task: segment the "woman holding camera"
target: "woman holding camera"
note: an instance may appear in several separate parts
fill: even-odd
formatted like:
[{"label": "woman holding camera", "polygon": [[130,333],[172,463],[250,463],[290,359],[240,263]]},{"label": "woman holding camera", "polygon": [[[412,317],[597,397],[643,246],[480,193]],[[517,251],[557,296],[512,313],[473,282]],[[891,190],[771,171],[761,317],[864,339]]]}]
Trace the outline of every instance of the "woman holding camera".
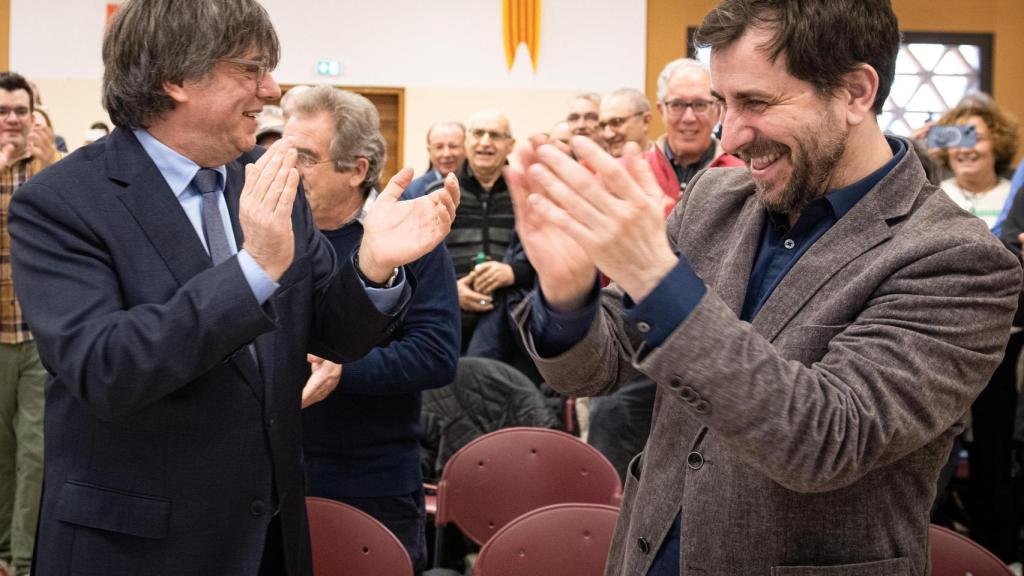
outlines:
[{"label": "woman holding camera", "polygon": [[961,137],[969,138],[972,127],[977,142],[971,147],[938,148],[933,152],[939,162],[952,171],[954,176],[943,181],[940,186],[958,205],[982,219],[992,229],[1011,191],[1010,181],[1002,176],[1010,166],[1017,151],[1018,135],[1017,123],[1005,114],[994,104],[985,104],[976,99],[967,99],[941,117],[932,130],[961,130]]}]

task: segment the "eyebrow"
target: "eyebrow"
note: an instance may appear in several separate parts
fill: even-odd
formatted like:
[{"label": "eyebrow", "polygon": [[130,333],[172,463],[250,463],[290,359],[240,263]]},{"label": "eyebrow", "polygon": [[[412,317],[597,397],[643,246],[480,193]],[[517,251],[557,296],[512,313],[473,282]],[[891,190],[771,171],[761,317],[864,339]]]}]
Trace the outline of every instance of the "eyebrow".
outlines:
[{"label": "eyebrow", "polygon": [[312,157],[320,157],[317,153],[310,149],[302,147],[296,147],[296,152]]}]

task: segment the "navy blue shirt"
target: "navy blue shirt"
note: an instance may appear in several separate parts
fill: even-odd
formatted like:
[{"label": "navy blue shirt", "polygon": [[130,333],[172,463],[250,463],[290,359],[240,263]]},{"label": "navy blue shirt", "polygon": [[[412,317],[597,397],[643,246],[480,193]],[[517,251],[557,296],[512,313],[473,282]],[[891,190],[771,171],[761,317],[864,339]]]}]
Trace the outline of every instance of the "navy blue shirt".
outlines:
[{"label": "navy blue shirt", "polygon": [[[751,321],[781,281],[801,256],[891,171],[907,151],[906,145],[898,139],[886,138],[894,156],[884,165],[866,177],[846,187],[834,190],[811,202],[790,228],[787,216],[769,212],[761,236],[757,254],[752,268],[740,319]],[[659,346],[694,310],[706,292],[706,287],[684,256],[680,255],[678,264],[643,301],[634,305],[626,295],[627,320],[634,324],[644,321],[652,328],[641,336],[649,347]],[[535,306],[530,328],[538,351],[544,357],[555,356],[569,349],[585,335],[599,308],[598,293],[595,289],[584,308],[567,313],[560,313],[549,309],[541,297],[542,306]],[[673,526],[664,541],[647,576],[678,575],[680,519],[678,514]]]},{"label": "navy blue shirt", "polygon": [[[410,493],[422,487],[419,449],[421,390],[448,385],[454,378],[461,337],[460,319],[454,270],[445,247],[442,243],[429,253],[407,266],[416,281],[416,290],[400,325],[388,339],[359,360],[344,365],[339,385],[331,395],[303,411],[303,442],[309,495],[337,498],[392,496]],[[358,248],[364,230],[357,220],[336,230],[324,232],[340,259],[348,257]]]}]

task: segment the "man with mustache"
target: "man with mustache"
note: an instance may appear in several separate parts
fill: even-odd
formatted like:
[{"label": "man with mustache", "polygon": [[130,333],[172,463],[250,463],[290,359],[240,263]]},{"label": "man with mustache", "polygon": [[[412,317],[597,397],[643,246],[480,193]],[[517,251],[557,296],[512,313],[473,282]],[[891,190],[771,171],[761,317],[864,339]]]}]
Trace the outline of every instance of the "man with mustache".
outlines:
[{"label": "man with mustache", "polygon": [[[517,314],[523,334],[546,381],[568,394],[605,394],[642,373],[658,384],[654,418],[647,446],[628,467],[623,505],[606,570],[609,575],[747,574],[800,575],[921,575],[929,570],[928,521],[937,476],[972,401],[1001,360],[1021,283],[1020,265],[980,222],[960,209],[928,181],[907,140],[884,137],[876,120],[892,84],[901,35],[889,0],[724,0],[705,17],[698,38],[711,48],[712,94],[722,105],[723,147],[746,161],[747,168],[707,170],[696,175],[665,226],[661,217],[659,186],[635,147],[620,163],[583,138],[572,141],[581,166],[550,146],[520,149],[521,168],[507,171],[517,210],[517,229],[538,276],[539,290]],[[615,282],[599,295],[596,268]]]}]

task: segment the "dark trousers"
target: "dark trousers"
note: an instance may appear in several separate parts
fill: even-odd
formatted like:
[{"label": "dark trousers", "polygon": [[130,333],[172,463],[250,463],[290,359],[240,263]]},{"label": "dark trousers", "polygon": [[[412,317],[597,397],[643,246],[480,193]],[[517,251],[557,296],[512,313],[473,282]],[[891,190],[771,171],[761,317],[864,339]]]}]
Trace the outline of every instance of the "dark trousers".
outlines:
[{"label": "dark trousers", "polygon": [[654,402],[657,387],[655,383],[646,377],[640,377],[622,387],[611,395],[590,398],[590,425],[587,442],[603,454],[614,466],[624,482],[628,464],[635,455],[643,450],[650,432]]},{"label": "dark trousers", "polygon": [[286,573],[284,557],[282,537],[279,516],[274,515],[268,527],[260,569],[259,576],[279,576]]},{"label": "dark trousers", "polygon": [[418,489],[411,493],[404,495],[355,498],[338,498],[338,500],[361,510],[372,516],[383,524],[403,543],[411,558],[415,575],[420,576],[427,565],[427,553],[425,531],[425,513],[423,489]]},{"label": "dark trousers", "polygon": [[1013,438],[1017,399],[1016,366],[1024,337],[1024,333],[1018,333],[1011,336],[1002,362],[971,408],[973,441],[966,444],[969,455],[969,479],[970,497],[966,503],[970,519],[970,537],[1008,563],[1016,560],[1017,517],[1013,479],[1011,475],[1013,460]]}]

